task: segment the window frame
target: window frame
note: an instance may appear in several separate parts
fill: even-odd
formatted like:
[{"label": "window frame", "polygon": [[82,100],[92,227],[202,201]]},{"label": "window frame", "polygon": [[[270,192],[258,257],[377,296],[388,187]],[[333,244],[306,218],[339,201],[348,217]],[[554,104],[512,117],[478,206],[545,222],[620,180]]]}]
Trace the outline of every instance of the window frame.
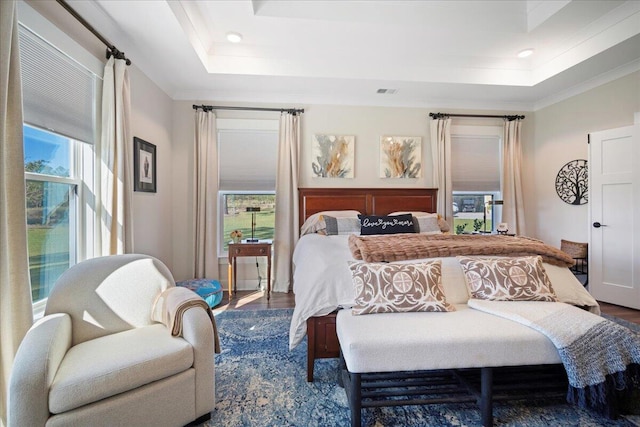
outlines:
[{"label": "window frame", "polygon": [[[220,142],[220,133],[231,132],[235,131],[250,132],[254,131],[259,132],[276,132],[275,137],[279,131],[279,120],[271,115],[260,118],[216,118],[216,126],[218,142],[218,150]],[[242,194],[251,195],[272,194],[275,196],[275,190],[239,190],[219,189],[217,202],[217,225],[218,237],[216,245],[216,249],[219,260],[228,258],[228,251],[224,249],[224,242],[230,237],[224,235],[224,213],[222,209],[223,203],[223,198],[228,194]],[[218,161],[224,161],[218,154]],[[274,223],[274,234],[275,232],[275,221]]]},{"label": "window frame", "polygon": [[[50,182],[70,185],[71,193],[69,200],[69,267],[73,266],[81,259],[86,259],[86,250],[88,243],[93,241],[93,236],[89,235],[82,238],[81,230],[86,230],[89,218],[79,209],[86,204],[84,187],[83,183],[85,179],[85,164],[83,160],[86,155],[83,151],[88,150],[93,154],[93,146],[36,126],[23,122],[23,127],[28,126],[43,132],[50,133],[66,139],[70,146],[70,158],[69,177],[62,177],[41,173],[24,171],[25,181]],[[33,303],[34,316],[39,319],[43,314],[48,298],[44,298]]]},{"label": "window frame", "polygon": [[[499,146],[499,156],[498,163],[499,165],[500,187],[499,191],[477,191],[459,190],[451,191],[451,203],[453,206],[453,196],[465,194],[474,195],[493,195],[493,200],[502,200],[502,196],[503,184],[502,179],[503,173],[503,145],[504,131],[502,126],[490,125],[451,125],[451,140],[453,145],[454,138],[497,138]],[[492,229],[487,231],[495,232],[498,224],[496,220],[496,206],[500,209],[499,205],[493,205],[491,212]],[[452,219],[452,232],[455,233],[455,215]],[[463,207],[459,206],[459,212],[462,212]]]},{"label": "window frame", "polygon": [[[94,182],[98,178],[94,177],[95,165],[94,146],[74,139],[63,136],[68,139],[71,145],[71,158],[70,177],[61,177],[25,171],[25,180],[67,184],[72,186],[73,196],[69,198],[69,226],[70,267],[83,260],[93,257],[95,238],[94,232],[95,226],[95,209],[92,203]],[[36,319],[42,317],[48,298],[33,302],[33,312]],[[23,126],[37,127],[24,122]],[[48,130],[42,130],[46,132],[56,133]]]},{"label": "window frame", "polygon": [[[452,203],[454,202],[453,198],[456,197],[469,195],[470,196],[492,196],[494,201],[497,200],[501,200],[501,192],[495,191],[452,191]],[[491,220],[492,224],[491,230],[487,230],[487,232],[495,233],[498,222],[496,220],[496,209],[500,209],[499,205],[493,205],[491,212],[491,217],[487,216],[487,220]],[[455,226],[456,214],[454,214],[453,221],[453,234],[455,234]],[[458,213],[463,212],[463,207],[459,205],[459,209]],[[486,201],[483,204],[483,209],[487,210]]]},{"label": "window frame", "polygon": [[[216,248],[219,260],[228,258],[228,250],[224,249],[225,241],[230,240],[229,236],[226,236],[224,232],[224,213],[222,208],[224,197],[229,194],[236,195],[274,195],[275,198],[275,191],[263,191],[229,190],[220,190],[218,193],[218,213],[217,224],[218,236]],[[274,234],[275,232],[275,219],[274,221]]]},{"label": "window frame", "polygon": [[[64,178],[29,172],[25,172],[25,179],[54,182],[67,183],[75,185],[74,197],[70,198],[69,215],[74,215],[76,226],[70,232],[75,240],[75,252],[72,258],[70,253],[70,258],[74,264],[95,255],[95,241],[96,219],[94,190],[99,184],[99,177],[95,176],[96,167],[95,146],[88,142],[80,141],[26,122],[23,124],[62,136],[71,140],[73,145],[71,152],[73,163],[73,177]],[[49,43],[63,54],[92,73],[96,76],[96,85],[94,95],[95,134],[93,139],[96,143],[99,139],[99,120],[101,113],[101,97],[104,66],[104,60],[95,56],[85,48],[48,19],[25,2],[18,2],[17,6],[20,26],[36,34]],[[48,297],[33,303],[33,313],[35,319],[42,318]],[[73,208],[71,199],[76,199]]]}]

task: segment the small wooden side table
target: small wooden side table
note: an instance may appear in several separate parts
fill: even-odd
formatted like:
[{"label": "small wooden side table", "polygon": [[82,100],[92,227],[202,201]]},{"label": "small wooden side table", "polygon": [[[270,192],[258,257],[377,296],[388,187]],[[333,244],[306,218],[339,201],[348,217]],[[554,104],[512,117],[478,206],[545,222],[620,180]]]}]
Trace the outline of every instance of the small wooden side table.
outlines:
[{"label": "small wooden side table", "polygon": [[267,299],[269,302],[271,287],[271,262],[272,242],[243,242],[241,243],[229,243],[228,248],[228,254],[229,300],[231,302],[232,288],[232,282],[233,284],[233,293],[237,292],[237,282],[236,277],[237,267],[236,258],[243,257],[265,256],[267,259]]}]

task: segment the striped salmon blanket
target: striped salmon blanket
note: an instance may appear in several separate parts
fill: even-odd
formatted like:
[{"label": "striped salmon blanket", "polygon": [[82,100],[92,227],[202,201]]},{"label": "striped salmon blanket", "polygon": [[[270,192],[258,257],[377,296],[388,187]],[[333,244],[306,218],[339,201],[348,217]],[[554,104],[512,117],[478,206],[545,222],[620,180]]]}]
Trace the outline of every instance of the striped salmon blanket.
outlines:
[{"label": "striped salmon blanket", "polygon": [[491,301],[470,299],[467,304],[472,308],[515,321],[532,328],[547,336],[557,348],[569,380],[568,402],[594,411],[614,419],[618,414],[620,401],[629,397],[634,390],[640,389],[640,336],[629,329],[616,323],[571,305],[555,302],[503,301]]}]

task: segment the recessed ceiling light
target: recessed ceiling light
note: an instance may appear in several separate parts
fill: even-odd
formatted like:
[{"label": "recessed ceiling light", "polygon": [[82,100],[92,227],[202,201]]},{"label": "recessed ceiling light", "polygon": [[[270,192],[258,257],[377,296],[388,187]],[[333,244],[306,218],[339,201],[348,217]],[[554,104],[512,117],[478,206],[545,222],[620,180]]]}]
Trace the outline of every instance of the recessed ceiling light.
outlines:
[{"label": "recessed ceiling light", "polygon": [[238,43],[242,41],[242,35],[236,32],[228,32],[226,36],[228,41],[234,43]]},{"label": "recessed ceiling light", "polygon": [[520,58],[525,58],[533,54],[534,50],[533,48],[528,48],[519,52],[517,55]]}]

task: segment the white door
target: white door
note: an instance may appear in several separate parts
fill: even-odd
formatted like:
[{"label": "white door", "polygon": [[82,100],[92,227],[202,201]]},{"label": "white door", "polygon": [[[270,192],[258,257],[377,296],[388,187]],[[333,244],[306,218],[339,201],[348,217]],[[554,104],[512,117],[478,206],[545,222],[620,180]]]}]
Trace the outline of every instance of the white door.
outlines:
[{"label": "white door", "polygon": [[589,281],[589,290],[597,300],[622,306],[640,309],[640,125],[590,133],[589,158]]}]

